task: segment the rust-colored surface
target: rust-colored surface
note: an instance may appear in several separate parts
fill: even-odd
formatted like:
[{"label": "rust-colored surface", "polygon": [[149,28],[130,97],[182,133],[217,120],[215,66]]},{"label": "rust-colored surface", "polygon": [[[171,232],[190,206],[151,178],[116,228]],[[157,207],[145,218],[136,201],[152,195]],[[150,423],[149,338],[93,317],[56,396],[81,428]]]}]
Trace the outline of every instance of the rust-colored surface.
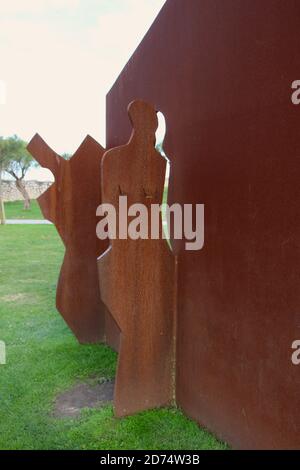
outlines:
[{"label": "rust-colored surface", "polygon": [[300,1],[291,0],[169,0],[156,21],[107,96],[107,145],[112,148],[127,141],[130,131],[125,108],[136,97],[152,102],[166,116],[167,132],[164,147],[171,160],[170,202],[205,204],[205,248],[197,253],[185,252],[181,243],[173,244],[179,256],[177,386],[177,402],[189,415],[237,448],[300,448],[300,368],[291,363],[291,342],[300,337],[300,108],[291,103],[291,83],[300,77]]},{"label": "rust-colored surface", "polygon": [[107,241],[101,241],[96,236],[96,227],[98,220],[96,216],[96,210],[101,201],[101,161],[105,151],[91,136],[87,137],[71,159],[67,161],[55,153],[37,133],[28,146],[28,150],[41,165],[51,170],[55,178],[55,182],[38,200],[40,206],[45,218],[54,223],[65,246],[66,250],[57,288],[57,308],[79,341],[83,343],[90,343],[103,341],[105,336],[105,319],[106,309],[100,298],[97,268],[97,258],[108,246]]},{"label": "rust-colored surface", "polygon": [[[143,410],[168,404],[173,398],[174,328],[175,259],[165,240],[137,239],[117,239],[111,241],[110,249],[98,261],[99,265],[101,297],[119,326],[121,331],[120,347],[115,392],[115,412],[117,416],[123,416]],[[157,119],[155,110],[146,103],[138,101],[130,104],[129,113],[134,128],[128,144],[108,151],[104,157],[102,165],[102,178],[103,202],[112,204],[117,210],[117,220],[119,216],[119,195],[127,196],[128,207],[136,203],[144,204],[150,211],[151,204],[162,204],[166,165],[166,161],[154,148]],[[163,228],[160,220],[160,233]]]}]

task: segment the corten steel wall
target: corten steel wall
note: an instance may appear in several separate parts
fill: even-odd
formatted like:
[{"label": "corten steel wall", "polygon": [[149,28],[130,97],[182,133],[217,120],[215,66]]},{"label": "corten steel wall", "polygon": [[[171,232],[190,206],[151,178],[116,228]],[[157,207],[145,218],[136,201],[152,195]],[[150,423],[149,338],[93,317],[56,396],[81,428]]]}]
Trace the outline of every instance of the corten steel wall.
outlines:
[{"label": "corten steel wall", "polygon": [[153,103],[165,115],[167,126],[165,149],[172,163],[170,202],[205,203],[205,248],[199,252],[185,252],[181,243],[175,248],[179,254],[177,384],[177,402],[189,415],[237,448],[300,448],[300,369],[291,364],[291,342],[300,338],[300,109],[291,102],[291,83],[300,77],[300,1],[293,0],[168,0],[160,15],[123,71],[107,97],[107,146],[112,147],[127,142],[130,132],[126,108],[131,99],[140,98]]}]

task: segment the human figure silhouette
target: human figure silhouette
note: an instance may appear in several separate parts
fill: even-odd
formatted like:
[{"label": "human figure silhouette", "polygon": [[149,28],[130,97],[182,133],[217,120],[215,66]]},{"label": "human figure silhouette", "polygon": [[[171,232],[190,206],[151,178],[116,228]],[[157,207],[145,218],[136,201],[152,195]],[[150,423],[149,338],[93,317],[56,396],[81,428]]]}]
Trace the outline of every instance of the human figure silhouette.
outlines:
[{"label": "human figure silhouette", "polygon": [[[143,410],[168,404],[173,398],[174,350],[175,336],[175,259],[166,241],[161,239],[112,239],[109,250],[99,258],[100,290],[102,299],[115,319],[121,331],[119,358],[115,390],[115,415],[122,416]],[[155,134],[158,124],[157,115],[153,107],[145,102],[138,100],[130,104],[128,110],[133,127],[132,135],[128,144],[108,151],[103,158],[102,167],[102,202],[113,204],[117,211],[117,221],[120,214],[118,207],[120,194],[128,197],[128,207],[135,203],[142,203],[150,210],[152,204],[162,204],[167,161],[155,149]],[[162,235],[162,221],[160,216],[159,230]]]},{"label": "human figure silhouette", "polygon": [[108,313],[100,297],[97,268],[97,257],[104,252],[108,245],[107,241],[101,241],[96,236],[96,227],[97,221],[96,210],[101,201],[101,161],[104,154],[104,148],[88,135],[71,159],[67,161],[54,152],[37,133],[29,144],[28,149],[35,159],[43,166],[51,170],[55,178],[55,183],[43,194],[39,197],[38,201],[45,218],[54,223],[65,246],[65,255],[59,278],[57,289],[57,308],[79,341],[83,343],[91,343],[103,341],[105,337],[105,317]]}]

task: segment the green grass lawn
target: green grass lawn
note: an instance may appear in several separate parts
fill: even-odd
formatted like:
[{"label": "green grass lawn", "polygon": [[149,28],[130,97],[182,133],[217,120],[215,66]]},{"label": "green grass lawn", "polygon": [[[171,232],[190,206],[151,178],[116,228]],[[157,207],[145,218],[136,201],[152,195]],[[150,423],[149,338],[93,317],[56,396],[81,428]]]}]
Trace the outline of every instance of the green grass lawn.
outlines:
[{"label": "green grass lawn", "polygon": [[0,231],[0,339],[5,341],[7,349],[7,365],[0,365],[0,449],[134,449],[158,449],[225,449],[225,445],[219,442],[210,434],[185,417],[179,410],[170,408],[150,411],[122,419],[114,418],[111,404],[99,409],[84,409],[79,418],[56,418],[53,414],[53,405],[56,395],[68,389],[73,385],[90,377],[111,378],[115,375],[117,355],[105,345],[79,345],[54,307],[56,282],[63,255],[63,247],[53,226],[1,226]]},{"label": "green grass lawn", "polygon": [[38,204],[36,200],[31,200],[31,208],[28,210],[24,210],[23,205],[24,207],[24,201],[5,202],[4,204],[6,217],[8,219],[35,219],[39,220],[44,219]]}]

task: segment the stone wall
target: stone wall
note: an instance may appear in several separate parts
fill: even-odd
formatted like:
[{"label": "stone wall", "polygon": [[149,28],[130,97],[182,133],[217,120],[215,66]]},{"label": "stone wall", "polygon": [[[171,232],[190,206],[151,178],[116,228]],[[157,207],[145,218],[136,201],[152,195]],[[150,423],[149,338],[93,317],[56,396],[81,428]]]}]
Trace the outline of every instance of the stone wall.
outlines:
[{"label": "stone wall", "polygon": [[[9,201],[23,200],[21,193],[17,189],[14,181],[10,181],[4,180],[2,183],[2,194],[4,202]],[[52,183],[51,182],[27,181],[26,180],[25,185],[31,199],[35,199],[39,197],[43,192],[45,192]]]}]

